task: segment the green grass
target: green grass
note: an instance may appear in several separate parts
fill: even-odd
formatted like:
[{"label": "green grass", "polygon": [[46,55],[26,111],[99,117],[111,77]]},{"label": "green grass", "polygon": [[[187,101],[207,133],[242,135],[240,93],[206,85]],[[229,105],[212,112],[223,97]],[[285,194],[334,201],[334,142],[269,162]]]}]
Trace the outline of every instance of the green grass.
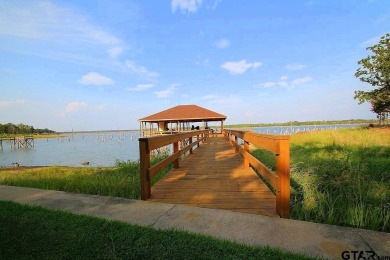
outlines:
[{"label": "green grass", "polygon": [[[390,131],[383,129],[348,129],[343,130],[321,131],[295,135],[291,136],[291,218],[295,219],[353,227],[390,232]],[[275,169],[274,156],[262,150],[257,150],[252,153],[270,168]]]},{"label": "green grass", "polygon": [[[65,167],[51,167],[35,168],[20,170],[23,168],[0,169],[0,184],[6,185],[28,187],[53,190],[57,190],[80,193],[100,195],[138,199],[140,198],[140,186],[139,161],[117,161],[116,167],[108,168],[87,168]],[[167,173],[172,166],[169,166],[152,179],[152,185]],[[156,156],[151,161],[152,165],[165,158],[165,156]]]},{"label": "green grass", "polygon": [[258,247],[241,245],[236,243],[215,239],[210,237],[192,234],[186,232],[172,230],[164,231],[112,221],[46,209],[34,206],[24,206],[11,202],[0,202],[0,259],[7,259],[128,259],[309,259],[304,256],[266,247]]}]

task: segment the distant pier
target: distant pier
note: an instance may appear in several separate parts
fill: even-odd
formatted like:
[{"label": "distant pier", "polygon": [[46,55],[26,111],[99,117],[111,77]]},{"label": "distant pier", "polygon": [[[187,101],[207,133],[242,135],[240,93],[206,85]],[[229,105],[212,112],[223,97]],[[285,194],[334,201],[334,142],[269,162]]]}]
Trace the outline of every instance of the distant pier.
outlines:
[{"label": "distant pier", "polygon": [[3,147],[3,141],[4,141],[10,144],[11,148],[11,149],[30,148],[34,148],[34,137],[32,136],[24,136],[20,137],[16,137],[4,138],[0,138],[0,148],[2,151]]}]

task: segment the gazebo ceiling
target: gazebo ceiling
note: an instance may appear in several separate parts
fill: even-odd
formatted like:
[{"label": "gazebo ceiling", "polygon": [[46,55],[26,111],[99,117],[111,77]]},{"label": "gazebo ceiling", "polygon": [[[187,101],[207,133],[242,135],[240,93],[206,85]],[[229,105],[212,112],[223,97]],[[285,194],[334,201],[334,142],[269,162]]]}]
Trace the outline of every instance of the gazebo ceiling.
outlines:
[{"label": "gazebo ceiling", "polygon": [[227,118],[226,116],[207,109],[201,107],[196,105],[179,105],[152,115],[140,119],[137,121],[144,122],[198,122],[219,121],[223,121]]}]

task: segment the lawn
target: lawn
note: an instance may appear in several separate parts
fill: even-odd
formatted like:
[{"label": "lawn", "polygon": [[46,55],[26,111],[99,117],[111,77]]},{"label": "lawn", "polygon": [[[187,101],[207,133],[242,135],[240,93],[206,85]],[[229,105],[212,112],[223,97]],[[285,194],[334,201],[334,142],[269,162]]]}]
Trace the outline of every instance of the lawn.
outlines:
[{"label": "lawn", "polygon": [[164,231],[91,217],[56,211],[34,206],[24,206],[11,202],[0,202],[0,259],[7,259],[130,259],[309,259],[306,257],[267,247],[258,247],[241,245],[236,243],[215,239],[210,237],[172,230]]}]

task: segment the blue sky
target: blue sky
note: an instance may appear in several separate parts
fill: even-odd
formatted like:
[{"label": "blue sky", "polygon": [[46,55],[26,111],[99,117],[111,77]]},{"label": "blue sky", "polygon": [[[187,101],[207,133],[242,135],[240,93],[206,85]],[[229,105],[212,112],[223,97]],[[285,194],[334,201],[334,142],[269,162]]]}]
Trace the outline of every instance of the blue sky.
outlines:
[{"label": "blue sky", "polygon": [[39,128],[48,128],[59,131],[84,130],[138,129],[137,119],[180,104],[196,104],[228,116],[226,124],[346,119],[359,118],[376,118],[367,105],[359,105],[353,98],[355,89],[367,90],[372,88],[354,77],[358,61],[369,54],[365,48],[378,42],[380,37],[390,30],[390,1],[368,0],[328,0],[275,1],[255,0],[236,1],[230,0],[122,0],[72,1],[0,0],[0,123],[24,123]]}]

